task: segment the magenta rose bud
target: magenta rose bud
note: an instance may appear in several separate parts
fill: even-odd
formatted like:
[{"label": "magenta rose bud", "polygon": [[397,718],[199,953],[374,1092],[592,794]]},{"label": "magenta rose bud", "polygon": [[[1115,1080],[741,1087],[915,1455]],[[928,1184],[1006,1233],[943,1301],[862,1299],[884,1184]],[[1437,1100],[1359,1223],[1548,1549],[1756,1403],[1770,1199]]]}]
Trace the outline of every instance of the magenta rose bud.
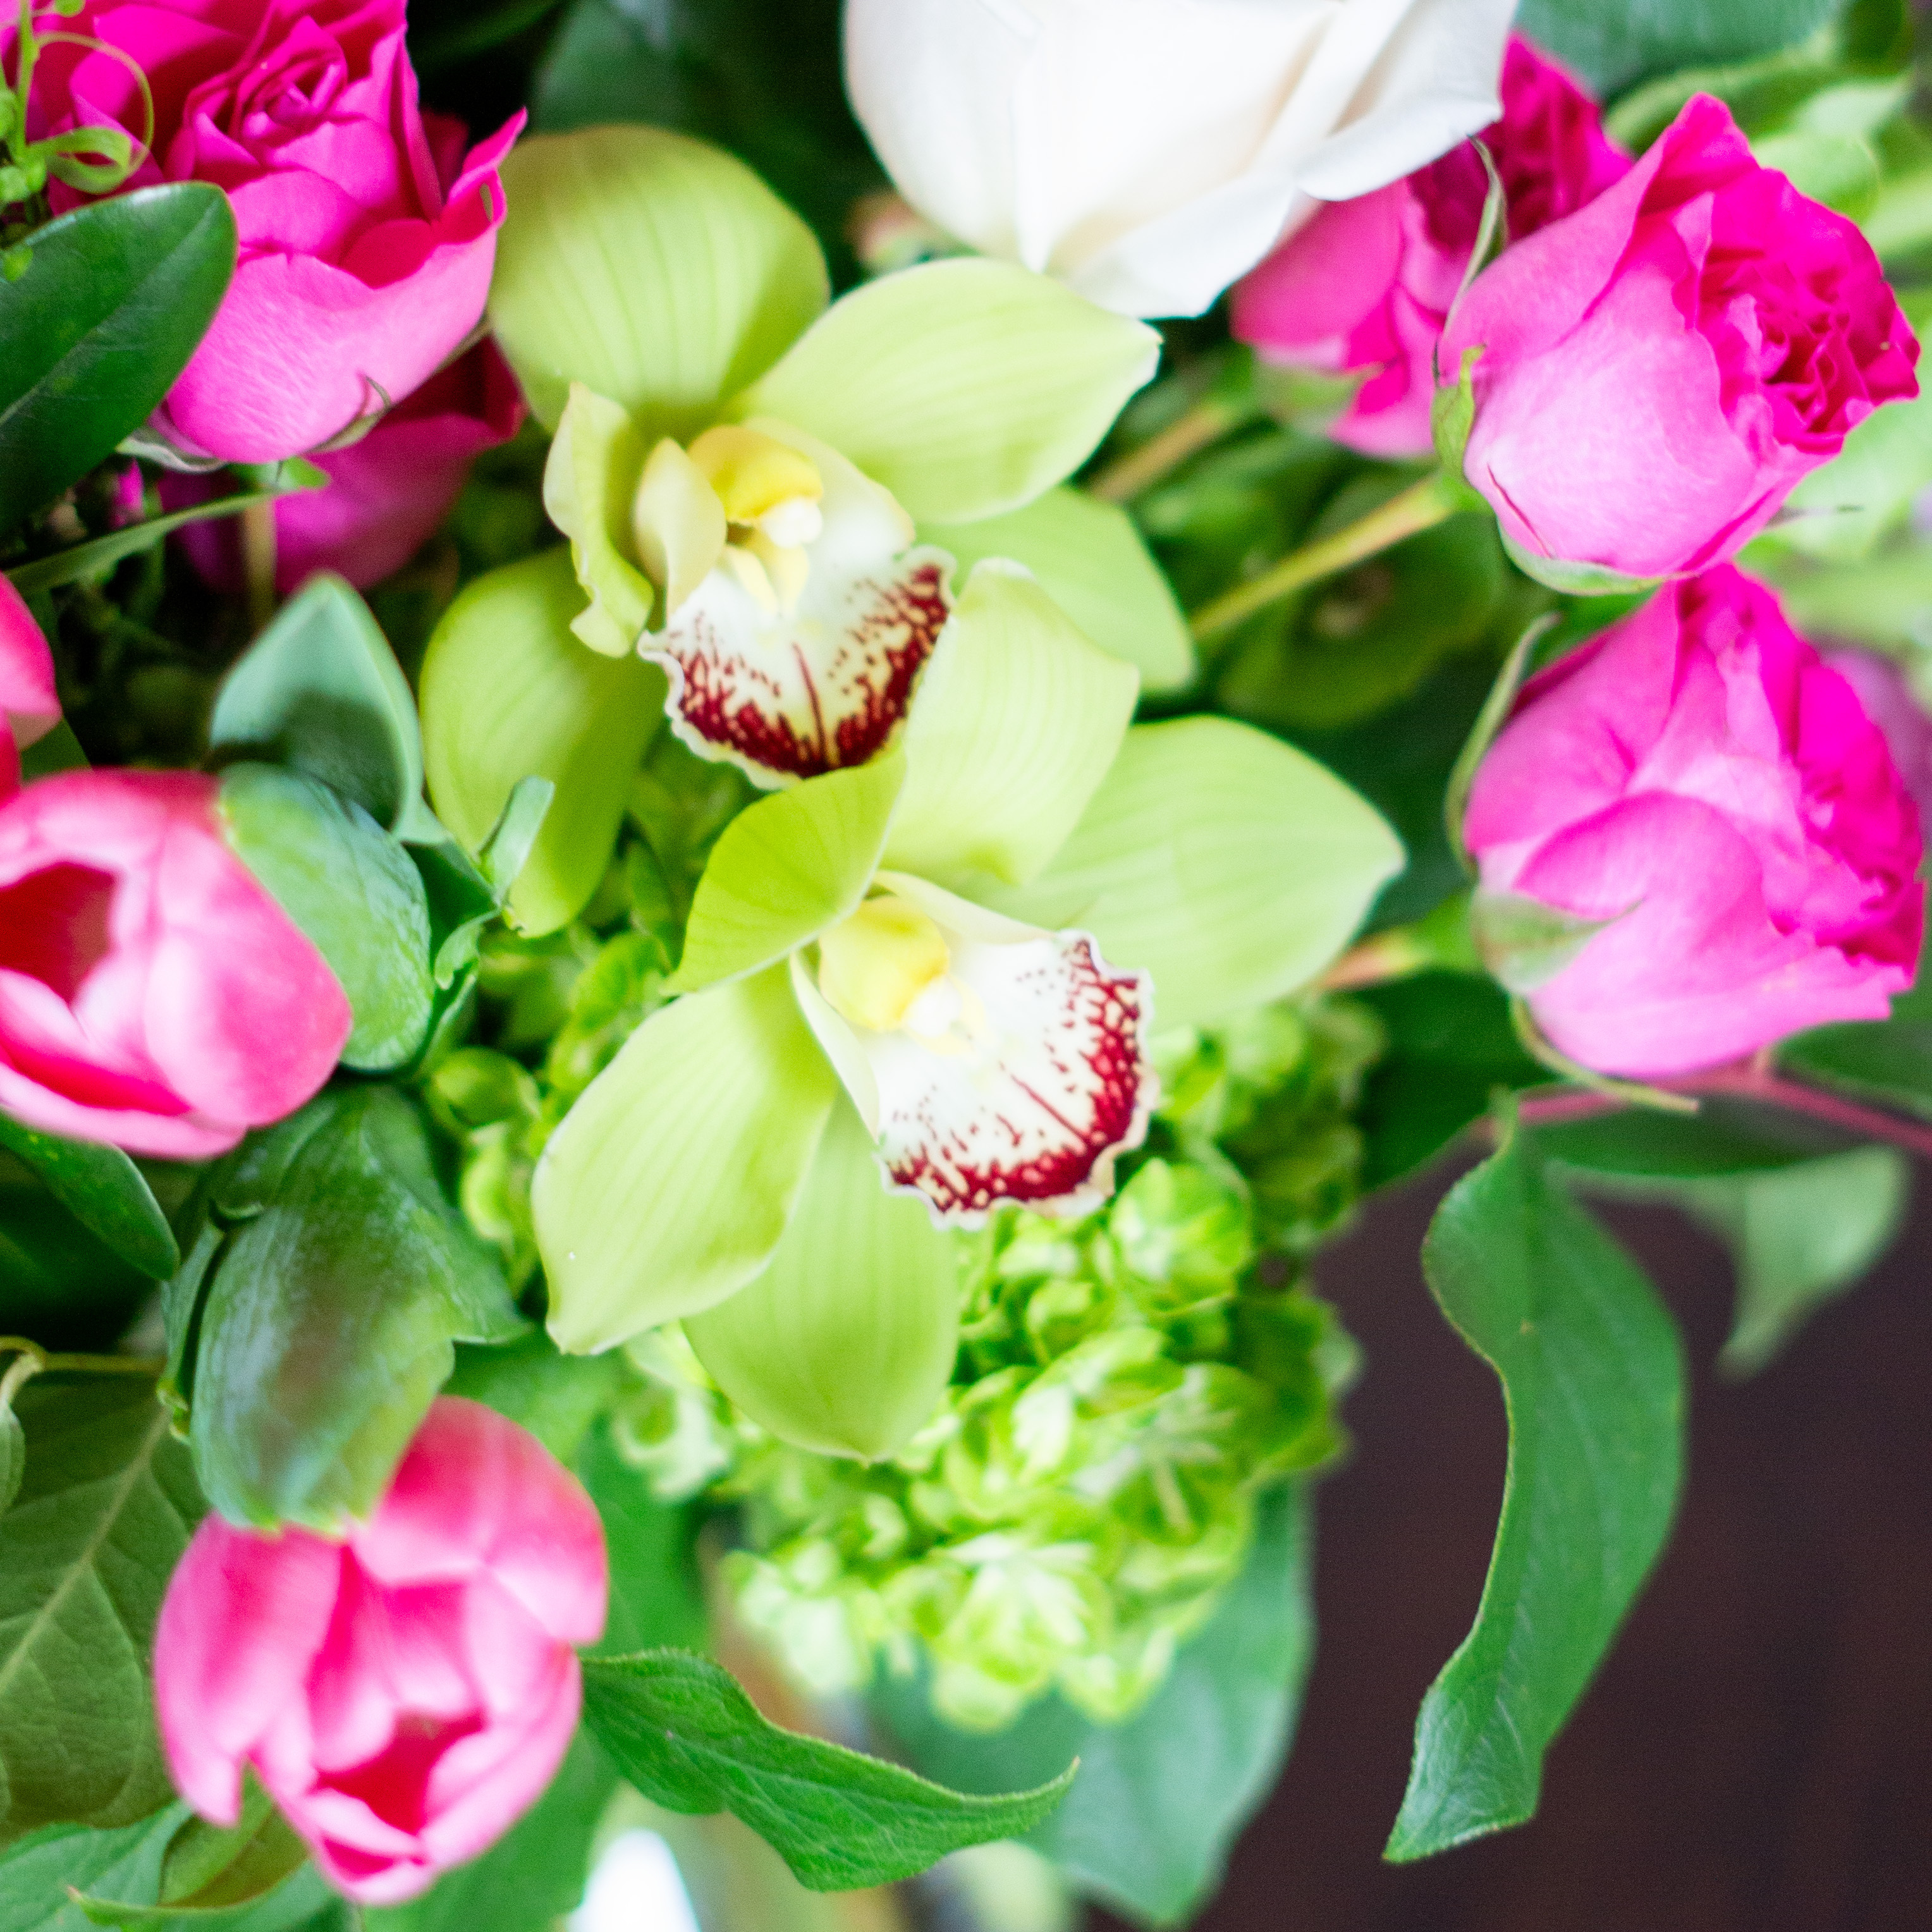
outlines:
[{"label": "magenta rose bud", "polygon": [[51,653],[46,640],[21,596],[4,575],[0,575],[0,800],[10,796],[19,783],[18,754],[51,730],[61,717]]},{"label": "magenta rose bud", "polygon": [[[1318,374],[1364,378],[1350,406],[1328,431],[1335,440],[1370,456],[1402,459],[1430,452],[1436,346],[1478,237],[1489,184],[1474,150],[1466,144],[1436,163],[1372,194],[1326,206],[1235,289],[1232,332],[1273,363]],[[1504,185],[1510,233],[1519,239],[1586,205],[1629,172],[1632,160],[1604,134],[1600,106],[1564,70],[1519,36],[1510,40],[1502,70],[1501,118],[1482,132]]]},{"label": "magenta rose bud", "polygon": [[601,1636],[607,1607],[607,1563],[601,1520],[581,1486],[532,1436],[490,1409],[446,1396],[434,1402],[372,1517],[340,1544],[296,1528],[264,1535],[209,1516],[198,1528],[170,1582],[156,1628],[153,1670],[161,1737],[178,1786],[198,1812],[223,1826],[238,1817],[242,1766],[250,1766],[327,1876],[350,1898],[376,1906],[404,1901],[492,1844],[543,1793],[576,1730],[581,1694],[578,1646]]},{"label": "magenta rose bud", "polygon": [[[514,377],[492,340],[486,340],[402,401],[360,441],[313,459],[331,479],[324,488],[291,493],[275,503],[277,587],[286,596],[316,571],[334,571],[358,588],[368,588],[406,565],[446,515],[463,487],[474,457],[513,436],[527,412]],[[206,580],[218,590],[239,595],[244,584],[239,534],[231,519],[216,519],[188,526],[176,538]],[[207,500],[214,492],[206,478],[170,473],[160,485],[164,506],[172,511]]]},{"label": "magenta rose bud", "polygon": [[1467,481],[1490,502],[1519,558],[1651,579],[1693,572],[1728,559],[1770,520],[1797,481],[1840,452],[1848,433],[1886,401],[1916,395],[1917,343],[1870,247],[1854,223],[1801,195],[1784,176],[1760,165],[1721,104],[1696,96],[1623,181],[1588,206],[1514,245],[1480,276],[1456,310],[1440,350],[1443,380],[1454,383],[1472,351],[1474,416],[1463,460]]},{"label": "magenta rose bud", "polygon": [[404,47],[404,0],[87,0],[42,56],[34,76],[37,134],[111,122],[142,140],[146,113],[135,74],[114,54],[75,44],[90,38],[122,52],[148,76],[154,102],[153,152],[129,184],[202,179],[226,190],[238,225],[238,270],[214,322],[159,412],[161,428],[186,447],[232,461],[270,461],[313,450],[418,388],[454,353],[482,316],[506,203],[496,166],[521,127],[521,116],[468,153],[460,124],[419,111],[416,78]]},{"label": "magenta rose bud", "polygon": [[32,783],[0,805],[0,1110],[40,1130],[170,1159],[201,1160],[231,1148],[249,1128],[279,1120],[306,1102],[327,1080],[352,1028],[350,1002],[320,955],[228,847],[223,836],[216,781],[199,774],[100,770],[68,772]]},{"label": "magenta rose bud", "polygon": [[1526,994],[1533,1018],[1558,1052],[1598,1072],[1643,1078],[1676,1077],[1737,1059],[1794,1032],[1828,1022],[1886,1018],[1890,997],[1913,983],[1924,917],[1919,816],[1883,737],[1848,682],[1792,631],[1769,592],[1726,566],[1666,589],[1631,616],[1532,680],[1478,771],[1465,820],[1466,843],[1480,867],[1479,899],[1506,894],[1601,926]]}]

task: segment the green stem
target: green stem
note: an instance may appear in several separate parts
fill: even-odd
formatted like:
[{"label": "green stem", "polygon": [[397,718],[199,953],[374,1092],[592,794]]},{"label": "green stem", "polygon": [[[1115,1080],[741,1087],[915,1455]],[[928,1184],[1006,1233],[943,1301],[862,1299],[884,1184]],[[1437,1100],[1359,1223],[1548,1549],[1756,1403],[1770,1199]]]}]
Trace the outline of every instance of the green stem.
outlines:
[{"label": "green stem", "polygon": [[1148,442],[1106,467],[1087,486],[1090,494],[1102,501],[1126,505],[1163,479],[1189,458],[1239,426],[1247,412],[1228,403],[1210,397],[1196,404]]},{"label": "green stem", "polygon": [[46,1372],[132,1374],[152,1378],[163,1373],[166,1363],[155,1358],[47,1352],[28,1338],[0,1335],[0,1354],[12,1354],[19,1357],[0,1380],[0,1411],[9,1407],[13,1395],[33,1376]]},{"label": "green stem", "polygon": [[17,107],[15,127],[10,134],[9,144],[16,164],[24,166],[28,157],[27,119],[28,98],[37,55],[37,47],[33,27],[34,0],[20,0],[20,12],[18,67],[15,89]]},{"label": "green stem", "polygon": [[1393,497],[1366,516],[1334,536],[1292,553],[1259,576],[1213,600],[1190,617],[1190,628],[1196,642],[1208,642],[1307,585],[1342,572],[1446,520],[1462,506],[1452,480],[1438,470]]}]

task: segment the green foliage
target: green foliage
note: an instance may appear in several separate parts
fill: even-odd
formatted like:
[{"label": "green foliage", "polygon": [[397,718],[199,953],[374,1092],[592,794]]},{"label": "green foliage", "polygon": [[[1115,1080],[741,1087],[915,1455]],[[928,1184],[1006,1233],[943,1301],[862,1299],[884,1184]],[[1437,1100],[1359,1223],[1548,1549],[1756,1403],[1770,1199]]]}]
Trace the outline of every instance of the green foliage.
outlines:
[{"label": "green foliage", "polygon": [[820,1741],[780,1730],[761,1717],[734,1680],[715,1663],[686,1652],[659,1649],[624,1658],[589,1658],[584,1664],[586,1722],[624,1774],[646,1797],[676,1812],[703,1814],[730,1810],[778,1850],[799,1881],[813,1890],[836,1891],[889,1883],[923,1870],[950,1852],[1024,1832],[1054,1808],[1072,1780],[1072,1766],[1034,1790],[988,1797],[954,1792],[897,1766]]},{"label": "green foliage", "polygon": [[144,1175],[122,1150],[99,1144],[75,1142],[34,1130],[0,1114],[0,1147],[32,1170],[57,1202],[121,1261],[156,1280],[166,1280],[179,1264],[179,1255],[171,1228]]},{"label": "green foliage", "polygon": [[152,1279],[123,1262],[76,1220],[30,1172],[10,1157],[0,1153],[0,1332],[28,1335],[46,1347],[82,1348],[112,1346],[152,1289]]},{"label": "green foliage", "polygon": [[1534,1147],[1520,1134],[1450,1192],[1424,1246],[1424,1270],[1445,1316],[1502,1379],[1510,1420],[1509,1461],[1498,1536],[1474,1627],[1429,1691],[1418,1718],[1414,1767],[1385,1856],[1400,1862],[1419,1858],[1526,1820],[1536,1809],[1544,1755],[1593,1674],[1666,1538],[1682,1482],[1684,1370],[1676,1328],[1639,1268],[1550,1177]]},{"label": "green foliage", "polygon": [[28,266],[15,280],[0,276],[0,537],[112,454],[122,438],[144,423],[178,376],[216,312],[234,270],[236,220],[221,190],[203,183],[171,183],[82,206],[33,232]]},{"label": "green foliage", "polygon": [[1792,46],[1825,24],[1838,9],[1838,0],[1526,0],[1516,22],[1520,31],[1587,75],[1600,88],[1613,89],[1637,78],[1696,63],[1737,60]]},{"label": "green foliage", "polygon": [[152,1717],[148,1661],[153,1629],[166,1582],[204,1507],[185,1450],[171,1438],[151,1380],[137,1375],[100,1376],[78,1381],[49,1374],[34,1379],[16,1400],[28,1448],[24,1481],[14,1506],[0,1522],[0,1844],[50,1825],[113,1828],[134,1824],[169,1802],[171,1795]]},{"label": "green foliage", "polygon": [[965,1790],[1007,1790],[1050,1776],[1054,1766],[1077,1759],[1079,1772],[1067,1798],[1025,1837],[1083,1889],[1138,1922],[1160,1927],[1184,1923],[1214,1888],[1227,1848],[1270,1786],[1289,1746],[1314,1646],[1311,1505],[1304,1486],[1272,1489],[1258,1501],[1252,1550],[1206,1624],[1178,1650],[1167,1680],[1139,1711],[1120,1724],[1100,1724],[1055,1696],[1031,1706],[1012,1727],[987,1737],[959,1732],[934,1714],[921,1684],[888,1679],[874,1690],[872,1706],[917,1770]]},{"label": "green foliage", "polygon": [[664,1648],[700,1649],[706,1645],[707,1619],[694,1546],[698,1513],[686,1508],[656,1500],[620,1451],[609,1428],[599,1426],[589,1437],[577,1462],[578,1473],[595,1502],[605,1527],[610,1568],[610,1610],[604,1634],[596,1654],[613,1656]]},{"label": "green foliage", "polygon": [[1798,1077],[1925,1118],[1932,1118],[1932,975],[1894,1001],[1889,1021],[1836,1024],[1798,1036],[1780,1046],[1778,1055],[1780,1066]]},{"label": "green foliage", "polygon": [[189,1814],[186,1805],[177,1801],[130,1825],[111,1828],[64,1822],[50,1825],[12,1844],[0,1856],[0,1932],[86,1932],[91,1922],[68,1890],[128,1899],[159,1898],[164,1860]]}]

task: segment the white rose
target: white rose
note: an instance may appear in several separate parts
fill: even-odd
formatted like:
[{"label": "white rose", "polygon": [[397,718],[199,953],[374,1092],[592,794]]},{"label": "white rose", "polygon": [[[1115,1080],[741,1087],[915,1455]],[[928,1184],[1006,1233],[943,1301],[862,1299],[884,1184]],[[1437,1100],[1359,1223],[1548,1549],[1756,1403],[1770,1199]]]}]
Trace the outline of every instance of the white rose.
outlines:
[{"label": "white rose", "polygon": [[1098,304],[1137,316],[1198,314],[1322,201],[1370,193],[1426,164],[1497,118],[1498,69],[1516,0],[846,0],[846,80],[859,117],[903,196],[928,219],[973,247],[1059,278]]}]

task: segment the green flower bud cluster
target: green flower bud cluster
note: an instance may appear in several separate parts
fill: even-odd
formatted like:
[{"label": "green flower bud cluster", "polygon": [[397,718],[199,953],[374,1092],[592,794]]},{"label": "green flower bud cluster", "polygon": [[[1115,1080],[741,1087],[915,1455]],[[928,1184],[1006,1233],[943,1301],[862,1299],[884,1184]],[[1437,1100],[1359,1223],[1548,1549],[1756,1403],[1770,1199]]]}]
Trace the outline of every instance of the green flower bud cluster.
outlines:
[{"label": "green flower bud cluster", "polygon": [[1124,1718],[1150,1694],[1246,1558],[1257,1487],[1331,1456],[1342,1440],[1334,1403],[1352,1374],[1354,1351],[1330,1310],[1299,1287],[1300,1262],[1349,1212],[1360,1149],[1348,1115],[1381,1044],[1372,1015],[1347,1003],[1321,1000],[1273,1005],[1225,1028],[1166,1042],[1170,1100],[1132,1178],[1106,1209],[1072,1223],[1006,1211],[976,1235],[962,1235],[963,1342],[943,1409],[896,1458],[867,1466],[779,1443],[731,1409],[674,1330],[651,1334],[630,1349],[643,1383],[618,1418],[620,1442],[662,1496],[710,1494],[740,1504],[744,1544],[723,1566],[739,1614],[807,1688],[821,1695],[862,1688],[880,1661],[896,1671],[929,1665],[936,1706],[962,1726],[997,1729],[1049,1689],[1103,1721]]}]

